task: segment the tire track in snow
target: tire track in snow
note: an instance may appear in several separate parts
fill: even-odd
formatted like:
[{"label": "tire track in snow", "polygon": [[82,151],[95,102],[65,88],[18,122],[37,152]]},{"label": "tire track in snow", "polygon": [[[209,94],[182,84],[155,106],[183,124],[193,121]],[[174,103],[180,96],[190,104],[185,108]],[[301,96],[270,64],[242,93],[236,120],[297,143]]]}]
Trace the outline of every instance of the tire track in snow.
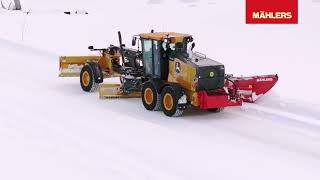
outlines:
[{"label": "tire track in snow", "polygon": [[246,104],[240,109],[234,109],[226,110],[230,113],[242,119],[240,123],[235,126],[231,124],[222,125],[229,129],[233,132],[245,137],[250,138],[258,142],[272,145],[291,152],[296,152],[320,160],[320,135],[318,126],[308,124],[302,123],[297,124],[295,119],[291,119],[298,116],[287,116],[287,112],[279,112],[271,110],[267,108],[260,108],[259,105],[253,104]]},{"label": "tire track in snow", "polygon": [[[276,108],[265,107],[265,106],[257,104],[251,104],[247,103],[243,108],[245,111],[248,110],[252,112],[262,113],[266,115],[272,115],[276,117],[278,117],[279,120],[284,119],[288,119],[292,121],[297,121],[295,122],[303,123],[308,125],[313,126],[320,128],[320,119],[316,117],[309,117],[303,116],[293,112],[280,110]],[[314,113],[316,114],[320,114],[320,110],[319,112],[315,111]]]}]

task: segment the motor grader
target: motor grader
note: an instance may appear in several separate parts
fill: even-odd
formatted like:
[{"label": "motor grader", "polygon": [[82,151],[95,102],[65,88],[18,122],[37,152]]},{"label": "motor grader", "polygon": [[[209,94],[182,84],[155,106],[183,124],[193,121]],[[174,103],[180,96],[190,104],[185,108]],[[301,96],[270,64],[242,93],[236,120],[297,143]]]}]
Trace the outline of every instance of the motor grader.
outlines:
[{"label": "motor grader", "polygon": [[[154,111],[163,111],[166,116],[179,116],[190,106],[215,112],[229,106],[241,106],[243,101],[248,102],[253,102],[260,96],[267,92],[274,86],[278,79],[278,75],[271,75],[247,77],[235,77],[225,74],[225,68],[223,64],[209,58],[204,54],[194,51],[195,44],[192,35],[172,32],[153,32],[145,33],[133,36],[132,42],[132,46],[139,46],[135,49],[127,48],[122,42],[121,33],[118,32],[120,46],[111,45],[107,48],[99,49],[89,46],[89,50],[101,52],[99,56],[60,56],[60,77],[80,77],[80,84],[83,91],[90,92],[94,92],[99,89],[100,98],[118,98],[141,97],[144,106],[147,110]],[[115,77],[120,78],[120,84],[103,83],[104,79]]]}]

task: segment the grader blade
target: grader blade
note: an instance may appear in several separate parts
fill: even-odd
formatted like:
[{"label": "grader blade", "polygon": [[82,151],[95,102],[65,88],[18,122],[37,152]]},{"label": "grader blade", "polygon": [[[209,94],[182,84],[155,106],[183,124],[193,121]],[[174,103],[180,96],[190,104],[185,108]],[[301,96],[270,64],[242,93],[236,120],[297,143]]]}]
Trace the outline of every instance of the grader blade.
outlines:
[{"label": "grader blade", "polygon": [[95,61],[99,61],[100,57],[101,56],[61,56],[59,59],[59,66],[60,71],[59,73],[59,77],[79,77],[80,75],[81,70],[85,63],[90,60]]},{"label": "grader blade", "polygon": [[124,93],[121,89],[121,85],[119,84],[101,84],[99,85],[100,87],[99,92],[100,98],[132,98],[136,98],[141,97],[141,92],[136,92]]}]

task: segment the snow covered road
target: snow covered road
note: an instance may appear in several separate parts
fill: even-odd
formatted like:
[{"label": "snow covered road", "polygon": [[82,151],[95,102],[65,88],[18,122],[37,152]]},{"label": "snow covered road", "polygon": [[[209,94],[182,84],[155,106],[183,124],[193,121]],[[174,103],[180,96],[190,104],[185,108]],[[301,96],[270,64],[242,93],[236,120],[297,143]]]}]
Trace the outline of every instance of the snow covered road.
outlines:
[{"label": "snow covered road", "polygon": [[[184,117],[178,118],[168,118],[160,112],[149,112],[144,109],[140,99],[114,99],[100,100],[97,94],[88,94],[81,91],[78,79],[62,79],[57,77],[58,71],[58,55],[17,44],[4,40],[0,40],[0,75],[2,79],[1,85],[0,134],[0,179],[12,180],[27,179],[150,179],[243,179],[251,180],[262,179],[301,179],[316,180],[320,178],[320,135],[319,126],[298,121],[296,117],[306,116],[314,122],[319,120],[319,106],[305,107],[295,107],[290,100],[279,99],[274,92],[256,104],[246,104],[241,108],[230,108],[220,113],[214,114],[205,111],[191,110],[186,112]],[[293,104],[299,104],[298,100]]]}]

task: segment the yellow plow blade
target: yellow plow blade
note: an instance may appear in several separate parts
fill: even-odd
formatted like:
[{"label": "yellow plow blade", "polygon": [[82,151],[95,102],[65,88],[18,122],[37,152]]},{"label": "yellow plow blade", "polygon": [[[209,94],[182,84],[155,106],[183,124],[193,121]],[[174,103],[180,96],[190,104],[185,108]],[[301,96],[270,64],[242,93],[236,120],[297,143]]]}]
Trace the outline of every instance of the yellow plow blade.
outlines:
[{"label": "yellow plow blade", "polygon": [[102,57],[98,56],[61,56],[59,59],[59,64],[60,68],[59,77],[79,77],[80,75],[81,70],[85,63],[89,60],[100,61],[98,60]]},{"label": "yellow plow blade", "polygon": [[120,87],[122,86],[119,84],[101,84],[99,85],[100,87],[99,92],[100,98],[136,98],[141,97],[141,93],[139,92],[123,93]]}]

